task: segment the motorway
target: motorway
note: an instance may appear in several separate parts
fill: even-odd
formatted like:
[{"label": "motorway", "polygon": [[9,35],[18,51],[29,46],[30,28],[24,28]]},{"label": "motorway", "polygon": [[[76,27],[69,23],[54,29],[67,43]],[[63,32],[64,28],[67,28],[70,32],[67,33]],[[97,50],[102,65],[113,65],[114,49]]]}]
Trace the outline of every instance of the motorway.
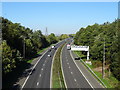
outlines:
[{"label": "motorway", "polygon": [[[89,89],[88,88],[92,90],[95,88],[103,88],[98,82],[87,70],[87,69],[80,64],[77,63],[76,65],[75,62],[74,62],[72,57],[71,56],[71,51],[67,49],[66,45],[65,45],[62,50],[62,56],[61,54],[62,63],[62,67],[63,73],[67,88],[85,88]],[[48,48],[48,51],[45,52],[43,56],[41,56],[38,62],[30,75],[29,75],[24,83],[22,88],[24,89],[25,88],[50,88],[51,72],[52,60],[56,50],[57,49],[53,49],[52,48],[50,52]],[[55,45],[56,48],[58,48],[61,44],[65,43],[65,41],[62,41]],[[79,69],[77,66],[78,65],[81,67]],[[48,55],[49,53],[51,56],[50,58]]]},{"label": "motorway", "polygon": [[[53,56],[56,50],[57,49],[51,49],[51,51],[48,50],[40,59],[38,63],[36,65],[32,72],[27,78],[23,85],[23,88],[50,88],[50,79],[51,75],[50,77],[51,73],[51,67]],[[58,48],[61,44],[65,42],[66,41],[61,41],[63,42],[59,42],[59,43],[55,45],[55,48]],[[48,55],[49,53],[51,56],[50,58]]]},{"label": "motorway", "polygon": [[[69,50],[67,50],[67,46],[66,44],[63,48],[62,53],[62,65],[63,73],[67,88],[88,88],[92,90],[94,90],[96,88],[103,88],[98,82],[98,81],[94,79],[93,78],[92,74],[91,76],[87,76],[87,79],[86,77],[82,71],[80,69],[85,70],[83,71],[87,74],[85,75],[90,75],[90,73],[84,68],[86,67],[80,66],[80,68],[78,68],[77,64],[75,62],[71,56],[71,51]],[[89,81],[90,79],[91,78],[94,80],[90,81]]]}]

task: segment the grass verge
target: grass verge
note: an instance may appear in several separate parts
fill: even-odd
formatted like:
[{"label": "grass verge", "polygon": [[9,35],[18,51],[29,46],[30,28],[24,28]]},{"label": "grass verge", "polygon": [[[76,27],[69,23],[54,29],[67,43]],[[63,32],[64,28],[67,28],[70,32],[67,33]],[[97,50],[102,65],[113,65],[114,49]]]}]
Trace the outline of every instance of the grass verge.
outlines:
[{"label": "grass verge", "polygon": [[54,58],[53,67],[52,72],[53,70],[52,77],[52,88],[61,88],[65,89],[65,85],[62,73],[61,66],[60,57],[61,51],[64,45],[63,43],[57,50]]},{"label": "grass verge", "polygon": [[[106,75],[104,79],[102,78],[102,73],[94,70],[96,68],[92,65],[87,64],[85,65],[84,63],[82,62],[83,64],[87,68],[87,66],[97,75],[98,78],[100,78],[100,80],[104,83],[107,88],[116,88],[118,84],[120,82],[112,75],[112,73],[110,74],[110,76],[109,76],[109,71],[107,69],[106,71],[105,74]],[[76,50],[74,53],[81,57],[81,56],[84,56],[81,52],[77,52]],[[82,61],[86,61],[86,59],[82,59]],[[89,71],[91,72],[90,70]],[[98,80],[101,83],[100,81]],[[88,65],[86,66],[86,65]],[[94,62],[94,61],[93,62]],[[92,73],[93,74],[93,73]]]},{"label": "grass verge", "polygon": [[[39,55],[51,46],[55,44],[51,44],[51,45],[45,48],[43,48],[36,53]],[[36,58],[31,58],[33,59],[27,60],[27,63],[32,63],[32,61]]]}]

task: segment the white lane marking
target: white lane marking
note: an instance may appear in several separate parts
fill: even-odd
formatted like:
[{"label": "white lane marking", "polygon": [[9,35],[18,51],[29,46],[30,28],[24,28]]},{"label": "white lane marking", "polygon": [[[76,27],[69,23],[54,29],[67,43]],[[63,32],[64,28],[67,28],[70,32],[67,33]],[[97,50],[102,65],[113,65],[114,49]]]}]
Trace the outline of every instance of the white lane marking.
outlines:
[{"label": "white lane marking", "polygon": [[37,87],[39,84],[39,82],[37,82]]},{"label": "white lane marking", "polygon": [[71,56],[73,61],[77,67],[80,72],[84,77],[88,83],[92,88],[94,90],[95,90],[91,84],[88,80],[83,73],[74,60],[73,56],[72,55],[71,51],[70,50],[70,54]]},{"label": "white lane marking", "polygon": [[[52,87],[52,79],[53,67],[54,59],[57,52],[58,48],[57,49],[54,53],[52,60],[51,68],[50,79],[50,88],[53,88]],[[58,43],[59,43],[59,42],[58,41]],[[57,44],[56,43],[56,45],[57,45]],[[52,89],[50,89],[50,90],[51,90]]]},{"label": "white lane marking", "polygon": [[45,64],[42,65],[45,66]]},{"label": "white lane marking", "polygon": [[[48,51],[48,48],[45,53],[41,56],[32,69],[33,70],[41,59]],[[30,74],[29,74],[23,84],[21,88],[21,90],[23,89],[26,83],[30,76]]]},{"label": "white lane marking", "polygon": [[67,63],[68,65],[70,64],[68,63]]},{"label": "white lane marking", "polygon": [[40,69],[43,70],[43,69],[44,68]]},{"label": "white lane marking", "polygon": [[73,80],[76,82],[76,79]]},{"label": "white lane marking", "polygon": [[41,77],[41,74],[38,76]]},{"label": "white lane marking", "polygon": [[62,59],[63,61],[62,56],[63,48],[65,48],[65,45],[67,44],[65,44],[62,49],[61,52],[60,58],[61,64],[62,73],[65,85],[66,90],[67,88],[67,86],[64,73],[63,68]]},{"label": "white lane marking", "polygon": [[71,68],[70,65],[69,68]]},{"label": "white lane marking", "polygon": [[70,73],[73,74],[73,72]]},{"label": "white lane marking", "polygon": [[47,62],[45,59],[45,64]]}]

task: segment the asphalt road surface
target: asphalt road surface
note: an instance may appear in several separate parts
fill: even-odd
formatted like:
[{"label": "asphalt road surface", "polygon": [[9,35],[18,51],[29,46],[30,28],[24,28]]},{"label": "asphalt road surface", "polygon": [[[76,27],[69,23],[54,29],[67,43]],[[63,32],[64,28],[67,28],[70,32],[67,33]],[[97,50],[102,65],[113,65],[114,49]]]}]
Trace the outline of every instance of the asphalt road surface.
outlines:
[{"label": "asphalt road surface", "polygon": [[[67,46],[66,44],[63,48],[62,53],[62,61],[63,73],[66,83],[67,88],[84,88],[88,89],[88,88],[92,90],[96,89],[94,88],[96,84],[94,83],[98,83],[96,87],[100,88],[104,88],[95,80],[94,79],[91,85],[91,82],[89,80],[91,79],[88,79],[92,77],[93,79],[93,76],[92,76],[88,78],[87,79],[85,75],[87,75],[91,74],[87,71],[86,70],[85,67],[79,67],[84,69],[81,69],[86,71],[85,73],[86,73],[84,76],[83,71],[82,73],[80,69],[78,69],[78,68],[73,60],[72,56],[71,58],[70,50],[67,50]],[[95,84],[94,86],[93,88],[93,84]]]},{"label": "asphalt road surface", "polygon": [[[28,79],[27,79],[25,83],[24,81],[24,85],[23,88],[50,88],[50,79],[51,71],[51,67],[53,56],[56,50],[57,49],[52,49],[50,50],[49,50],[45,53],[36,66],[33,70],[31,74],[32,75],[29,75]],[[61,44],[65,42],[66,41],[63,41],[61,42],[54,46],[56,47],[54,48],[58,48]],[[49,56],[47,55],[51,55],[51,57]]]}]

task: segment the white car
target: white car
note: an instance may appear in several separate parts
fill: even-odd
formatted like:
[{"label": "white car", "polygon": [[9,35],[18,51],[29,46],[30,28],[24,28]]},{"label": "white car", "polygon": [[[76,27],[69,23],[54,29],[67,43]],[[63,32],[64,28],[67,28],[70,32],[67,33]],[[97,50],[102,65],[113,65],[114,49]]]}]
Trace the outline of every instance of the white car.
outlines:
[{"label": "white car", "polygon": [[51,57],[50,53],[49,55],[48,53],[48,57]]},{"label": "white car", "polygon": [[52,46],[52,50],[54,47],[56,46]]}]

